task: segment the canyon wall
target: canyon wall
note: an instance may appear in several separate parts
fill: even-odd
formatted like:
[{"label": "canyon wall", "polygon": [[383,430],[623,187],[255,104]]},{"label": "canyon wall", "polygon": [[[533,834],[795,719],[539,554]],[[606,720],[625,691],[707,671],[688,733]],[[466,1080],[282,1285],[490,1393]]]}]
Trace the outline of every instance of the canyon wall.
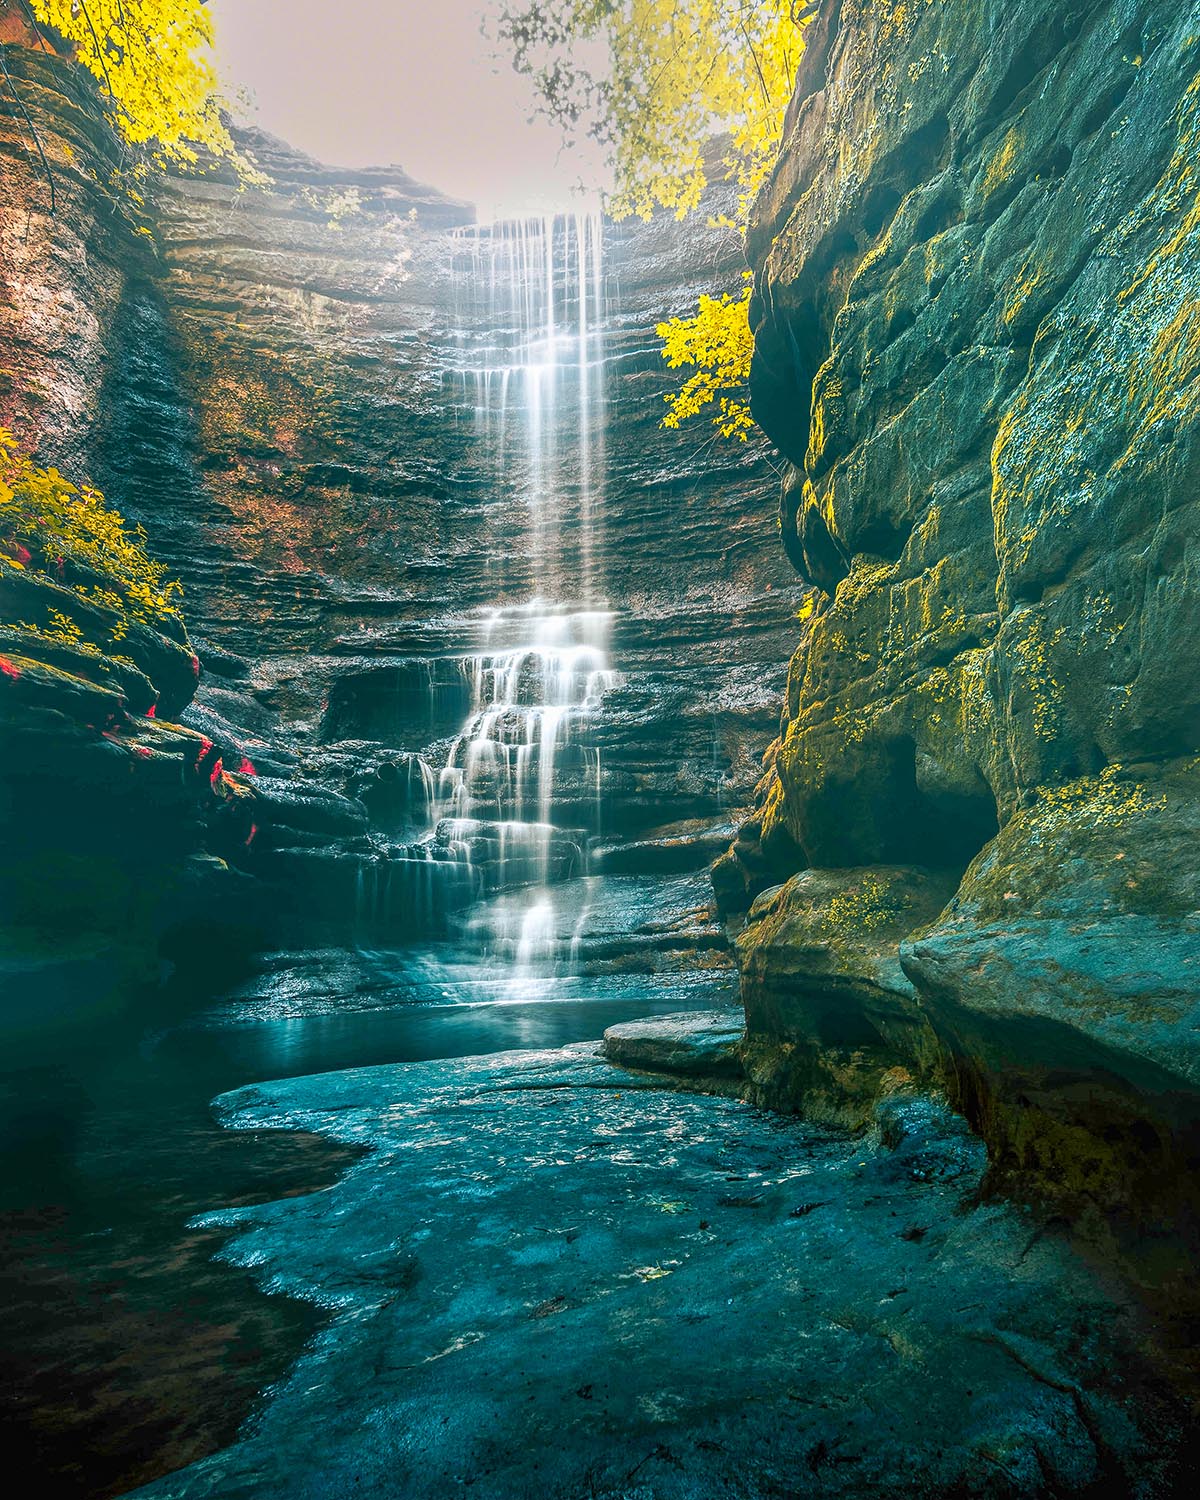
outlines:
[{"label": "canyon wall", "polygon": [[[138,850],[120,885],[132,901],[148,857],[152,888],[185,848],[193,870],[222,875],[226,914],[255,928],[280,914],[350,932],[364,884],[404,854],[398,843],[421,819],[418,753],[439,768],[470,705],[461,659],[475,648],[483,610],[514,605],[555,584],[528,549],[527,475],[501,463],[463,368],[494,333],[471,290],[481,240],[469,209],[391,169],[349,172],[325,167],[252,130],[241,141],[272,177],[265,190],[244,190],[224,171],[132,185],[89,79],[43,49],[11,47],[9,67],[51,164],[55,205],[27,128],[14,108],[0,116],[4,185],[1,424],[71,478],[93,477],[181,581],[199,671],[147,721],[159,682],[98,727],[61,682],[42,683],[27,735],[4,744],[9,844],[48,851],[38,879],[15,875],[26,908],[54,912],[61,847],[85,856],[101,823],[106,843]],[[793,616],[805,592],[777,548],[770,501],[776,479],[763,438],[715,453],[707,432],[658,428],[672,377],[660,358],[653,324],[719,282],[736,286],[743,262],[736,236],[666,217],[651,224],[605,224],[602,408],[606,492],[597,517],[597,590],[615,612],[611,653],[621,676],[596,723],[606,867],[703,865],[761,773],[760,756],[775,727]],[[65,723],[89,755],[122,756],[118,803],[82,759],[58,754]],[[166,710],[186,740],[164,763],[145,742]],[[567,549],[578,517],[582,479],[566,470],[559,523]],[[149,764],[183,800],[173,812],[145,792]],[[576,415],[565,401],[557,414],[565,450]],[[66,665],[86,683],[98,673],[77,657]],[[4,682],[32,692],[36,672]]]},{"label": "canyon wall", "polygon": [[762,1095],[846,1114],[905,1071],[942,1080],[987,1139],[997,1172],[1069,1207],[1172,1234],[1195,1214],[1200,996],[1200,612],[1200,181],[1200,5],[1173,0],[827,1],[812,25],[776,171],[757,202],[748,246],[755,273],[753,411],[787,459],[780,514],[784,550],[817,594],[789,675],[781,737],[755,815],[717,871],[723,901],[750,914],[741,942],[752,1057]]},{"label": "canyon wall", "polygon": [[[609,869],[697,864],[757,787],[757,805],[714,877],[740,938],[753,1091],[760,1099],[859,1121],[878,1092],[914,1075],[943,1084],[987,1137],[998,1172],[1081,1213],[1126,1204],[1136,1224],[1175,1223],[1195,1153],[1197,912],[1197,478],[1197,6],[1100,1],[883,5],[829,0],[813,23],[779,162],[752,222],[755,416],[785,460],[778,545],[767,444],[723,445],[656,426],[671,379],[658,357],[653,322],[739,274],[739,245],[722,231],[664,221],[605,226],[605,466],[599,585],[616,612],[611,654],[622,675],[596,722]],[[392,170],[338,172],[252,131],[245,139],[274,181],[248,192],[221,173],[162,181],[139,204],[88,79],[42,50],[9,47],[10,66],[50,161],[56,203],[18,112],[0,115],[4,185],[1,422],[72,477],[95,476],[184,582],[188,638],[141,641],[133,666],[30,649],[28,598],[6,598],[5,648],[32,663],[5,677],[6,837],[28,879],[7,894],[34,921],[56,909],[71,855],[73,916],[104,892],[108,926],[121,926],[148,887],[170,911],[280,909],[347,923],[363,873],[386,863],[413,811],[415,755],[444,755],[469,705],[461,669],[482,610],[519,604],[545,581],[527,547],[520,474],[505,472],[463,369],[495,330],[462,303],[480,243],[468,209]],[[562,491],[566,546],[583,502],[578,472]],[[783,700],[782,734],[759,766]]]},{"label": "canyon wall", "polygon": [[[83,601],[73,586],[106,588],[103,576],[63,576],[62,560],[43,568],[6,538],[0,573],[0,822],[4,848],[0,898],[5,924],[5,1021],[10,1029],[33,1017],[106,1008],[130,980],[157,973],[156,939],[168,930],[203,924],[212,908],[237,910],[236,873],[219,854],[246,834],[224,825],[229,813],[211,741],[175,723],[194,694],[200,664],[178,617],[139,624],[119,641],[122,617],[102,600]],[[10,85],[0,115],[0,342],[0,426],[77,481],[93,473],[107,392],[122,373],[119,323],[158,271],[148,220],[134,197],[114,189],[125,163],[86,76],[10,26],[5,36]]]},{"label": "canyon wall", "polygon": [[[479,419],[483,395],[462,378],[481,344],[498,332],[471,289],[490,269],[471,253],[470,210],[443,204],[431,230],[426,207],[415,224],[360,174],[334,174],[261,137],[248,143],[274,179],[269,193],[238,195],[230,182],[172,179],[158,197],[158,228],[169,273],[161,289],[175,339],[176,381],[195,410],[204,479],[187,509],[176,501],[155,532],[186,583],[190,620],[201,639],[255,660],[254,693],[315,765],[332,765],[338,745],[387,742],[391,750],[413,751],[458,729],[466,706],[453,662],[472,647],[471,611],[514,605],[536,594],[571,597],[571,553],[580,525],[577,413],[567,392],[555,412],[562,470],[552,556],[536,559],[529,545],[528,474],[501,459],[495,430]],[[802,592],[775,548],[768,499],[774,479],[761,438],[714,459],[706,431],[661,431],[662,395],[673,383],[659,355],[655,321],[688,308],[713,278],[735,285],[743,262],[736,236],[669,218],[604,226],[604,279],[609,310],[600,371],[604,489],[594,521],[598,594],[616,611],[612,655],[625,680],[606,702],[601,748],[612,827],[631,832],[744,804],[777,713],[777,682],[789,618]],[[141,431],[145,456],[113,477],[114,492],[137,497],[171,439],[138,411],[122,423]],[[334,226],[307,199],[314,186],[322,196],[358,190],[362,208]],[[392,238],[372,254],[379,220]],[[426,688],[432,662],[436,688],[432,710]],[[130,445],[108,443],[115,464]]]}]

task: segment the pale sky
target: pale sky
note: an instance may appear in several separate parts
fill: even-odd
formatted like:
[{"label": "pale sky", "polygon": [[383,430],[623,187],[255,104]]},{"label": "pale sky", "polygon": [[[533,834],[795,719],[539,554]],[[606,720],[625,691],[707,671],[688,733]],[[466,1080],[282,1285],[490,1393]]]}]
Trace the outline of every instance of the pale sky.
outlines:
[{"label": "pale sky", "polygon": [[584,170],[581,154],[562,152],[559,133],[545,121],[530,122],[533,104],[529,87],[480,33],[480,22],[491,0],[209,0],[216,27],[218,69],[227,89],[246,88],[257,104],[249,119],[325,163],[350,167],[395,164],[446,193],[476,203],[482,220],[504,213],[566,206],[570,189]]}]

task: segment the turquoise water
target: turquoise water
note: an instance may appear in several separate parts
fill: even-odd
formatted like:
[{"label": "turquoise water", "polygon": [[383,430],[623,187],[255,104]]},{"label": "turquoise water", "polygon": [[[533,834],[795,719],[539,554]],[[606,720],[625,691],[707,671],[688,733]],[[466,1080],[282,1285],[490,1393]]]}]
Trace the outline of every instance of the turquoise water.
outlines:
[{"label": "turquoise water", "polygon": [[729,972],[663,976],[532,977],[516,987],[507,969],[489,970],[449,949],[418,952],[333,950],[266,956],[244,982],[217,994],[196,993],[182,978],[85,1021],[67,1009],[51,1013],[4,1048],[0,1071],[0,1296],[6,1309],[0,1432],[9,1461],[40,1471],[39,1492],[53,1497],[114,1495],[229,1442],[263,1386],[281,1377],[320,1323],[312,1309],[258,1292],[245,1273],[211,1260],[222,1236],[187,1226],[204,1209],[310,1191],[333,1180],[351,1154],[313,1138],[220,1131],[208,1111],[211,1098],[240,1084],[380,1063],[451,1058],[518,1048],[554,1047],[600,1037],[606,1026],[638,1016],[711,1006],[733,997]]}]

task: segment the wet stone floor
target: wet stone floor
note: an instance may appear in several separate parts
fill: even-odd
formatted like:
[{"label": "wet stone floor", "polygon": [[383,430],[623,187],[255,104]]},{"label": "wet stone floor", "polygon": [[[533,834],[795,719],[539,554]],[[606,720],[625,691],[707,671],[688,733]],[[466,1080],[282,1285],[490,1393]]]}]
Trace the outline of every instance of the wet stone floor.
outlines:
[{"label": "wet stone floor", "polygon": [[139,1492],[157,1497],[486,1497],[490,1500],[745,1500],[792,1496],[1147,1496],[1163,1493],[1174,1419],[1141,1372],[1133,1315],[1066,1248],[1023,1213],[979,1199],[982,1153],[960,1124],[927,1098],[894,1098],[876,1134],[856,1139],[759,1112],[736,1100],[685,1091],[604,1062],[593,1042],[553,1050],[382,1066],[242,1088],[218,1100],[218,1114],[232,1131],[306,1131],[363,1152],[333,1186],[308,1195],[205,1215],[199,1225],[232,1231],[222,1253],[267,1287],[327,1310],[328,1319],[231,1446]]},{"label": "wet stone floor", "polygon": [[[62,959],[0,969],[6,1009],[0,1021],[0,1297],[6,1310],[0,1352],[0,1451],[16,1471],[37,1473],[41,1500],[98,1500],[121,1494],[232,1442],[271,1384],[282,1379],[329,1313],[310,1301],[264,1295],[252,1273],[213,1259],[227,1232],[189,1221],[211,1208],[308,1194],[335,1181],[357,1153],[324,1134],[222,1130],[209,1109],[214,1095],[256,1080],[513,1049],[553,1047],[599,1037],[608,1025],[651,1014],[726,1003],[736,991],[728,973],[528,979],[520,986],[449,949],[408,952],[327,949],[262,955],[251,974],[217,993],[192,990],[189,978],[139,997],[118,993],[96,1014],[84,1013],[94,985],[71,1007]],[[29,997],[21,1027],[18,991]]]}]

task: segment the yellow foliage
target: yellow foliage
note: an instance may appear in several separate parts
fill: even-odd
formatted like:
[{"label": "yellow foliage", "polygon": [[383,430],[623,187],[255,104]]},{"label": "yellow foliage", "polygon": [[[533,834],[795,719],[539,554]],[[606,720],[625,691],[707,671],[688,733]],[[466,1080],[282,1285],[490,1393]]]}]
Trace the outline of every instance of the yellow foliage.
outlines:
[{"label": "yellow foliage", "polygon": [[729,130],[732,142],[723,165],[740,190],[736,223],[743,226],[751,202],[771,170],[780,143],[782,123],[803,46],[802,25],[792,0],[771,0],[751,5],[742,0],[652,0],[620,11],[613,27],[612,52],[619,66],[625,98],[639,97],[640,110],[631,128],[622,132],[615,162],[618,186],[612,205],[613,215],[636,214],[646,220],[657,204],[674,210],[678,218],[697,207],[708,180],[703,148],[715,132]]},{"label": "yellow foliage", "polygon": [[[531,78],[542,110],[571,136],[583,130],[606,146],[616,185],[606,207],[616,219],[634,215],[648,220],[659,206],[682,218],[698,207],[709,180],[712,139],[724,135],[728,143],[722,167],[739,189],[735,214],[718,222],[744,233],[751,203],[773,168],[804,42],[804,29],[815,14],[811,0],[564,0],[507,0],[498,15],[498,37],[511,47],[517,70]],[[671,409],[661,425],[671,428],[704,411],[723,436],[745,440],[753,424],[745,393],[754,341],[748,324],[749,287],[741,298],[702,296],[696,315],[659,324],[664,356],[671,368],[693,367],[696,373],[667,400]]]},{"label": "yellow foliage", "polygon": [[266,179],[237,150],[221,115],[222,101],[208,51],[213,41],[212,22],[203,0],[27,0],[36,22],[51,27],[75,45],[77,59],[98,81],[116,127],[130,145],[152,147],[159,159],[189,166],[197,164],[200,149],[231,161],[245,181],[260,182]]},{"label": "yellow foliage", "polygon": [[[146,555],[144,530],[129,527],[119,513],[109,507],[98,489],[70,484],[54,467],[39,467],[21,451],[10,433],[0,428],[0,566],[49,576],[86,602],[103,606],[116,616],[110,639],[124,639],[133,621],[156,625],[178,618],[178,601],[182,591],[179,581],[167,580],[165,568]],[[77,641],[80,631],[61,614],[51,623],[58,639]]]},{"label": "yellow foliage", "polygon": [[518,70],[532,80],[543,111],[572,134],[582,129],[607,146],[617,185],[609,209],[618,218],[634,213],[647,220],[658,205],[682,217],[698,206],[708,179],[707,143],[721,133],[731,138],[724,168],[741,189],[738,218],[743,223],[749,204],[773,165],[803,43],[803,30],[815,12],[809,0],[564,0],[511,0],[499,10],[498,37],[510,46]]},{"label": "yellow foliage", "polygon": [[332,230],[340,230],[343,219],[359,214],[362,208],[362,198],[357,188],[352,186],[343,191],[331,189],[323,195],[311,187],[303,187],[301,195],[305,203],[311,208],[326,215],[326,227]]},{"label": "yellow foliage", "polygon": [[754,421],[744,396],[755,342],[748,322],[749,284],[741,298],[701,296],[697,313],[689,319],[673,318],[657,325],[656,332],[663,342],[662,355],[672,370],[691,365],[696,371],[678,392],[665,397],[670,409],[661,426],[676,428],[683,421],[715,406],[711,419],[722,435],[745,441]]}]

